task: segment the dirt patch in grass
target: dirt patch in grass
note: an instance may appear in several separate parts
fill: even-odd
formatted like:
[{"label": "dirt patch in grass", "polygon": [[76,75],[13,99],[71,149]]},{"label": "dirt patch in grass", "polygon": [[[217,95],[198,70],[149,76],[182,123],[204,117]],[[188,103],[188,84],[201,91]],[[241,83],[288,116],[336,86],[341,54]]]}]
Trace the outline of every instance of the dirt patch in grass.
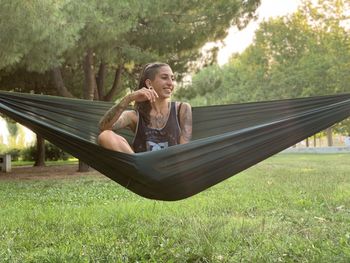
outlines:
[{"label": "dirt patch in grass", "polygon": [[76,177],[91,175],[102,176],[102,175],[90,167],[90,171],[82,173],[78,171],[78,165],[74,165],[60,165],[54,166],[56,165],[41,167],[34,167],[30,166],[24,167],[12,167],[12,171],[8,173],[2,172],[0,170],[0,180],[25,180],[36,179],[34,180],[41,179],[57,179],[78,178]]}]

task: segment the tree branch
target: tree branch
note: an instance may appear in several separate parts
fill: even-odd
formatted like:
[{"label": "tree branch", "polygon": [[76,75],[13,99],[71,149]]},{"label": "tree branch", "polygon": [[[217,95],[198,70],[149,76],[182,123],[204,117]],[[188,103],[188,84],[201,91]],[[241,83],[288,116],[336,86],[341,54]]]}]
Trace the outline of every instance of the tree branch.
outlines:
[{"label": "tree branch", "polygon": [[61,71],[59,67],[57,67],[52,70],[53,80],[54,78],[54,84],[56,88],[58,93],[60,96],[73,98],[74,97],[67,89],[64,84],[64,82],[62,76]]},{"label": "tree branch", "polygon": [[121,86],[121,75],[123,70],[123,66],[121,65],[120,64],[115,73],[115,76],[114,81],[112,87],[104,98],[104,101],[111,101],[114,96],[120,92]]}]

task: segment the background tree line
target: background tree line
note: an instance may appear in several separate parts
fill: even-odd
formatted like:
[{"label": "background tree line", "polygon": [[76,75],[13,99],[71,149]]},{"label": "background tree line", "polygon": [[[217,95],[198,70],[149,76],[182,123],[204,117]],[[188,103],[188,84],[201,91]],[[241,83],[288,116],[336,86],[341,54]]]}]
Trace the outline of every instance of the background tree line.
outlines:
[{"label": "background tree line", "polygon": [[[91,0],[82,1],[60,0],[12,1],[2,0],[0,32],[2,38],[0,44],[1,55],[0,64],[0,88],[21,91],[33,90],[36,92],[81,97],[87,99],[113,100],[127,88],[134,88],[140,65],[155,60],[167,61],[181,77],[192,64],[188,63],[199,58],[201,54],[200,49],[206,42],[220,40],[226,36],[228,28],[234,24],[243,26],[252,18],[260,0],[240,1],[236,0],[224,1],[176,1],[172,0],[158,1],[151,0],[143,1],[124,0],[119,1],[105,0],[101,1]],[[211,50],[214,55],[208,57],[208,63],[215,59],[215,50]]]},{"label": "background tree line", "polygon": [[[137,75],[142,64],[157,60],[169,63],[177,74],[178,81],[197,64],[191,63],[201,57],[200,49],[206,42],[222,40],[227,34],[227,30],[233,25],[244,27],[253,17],[260,0],[220,0],[216,1],[204,0],[200,1],[194,0],[189,1],[171,0],[158,1],[154,0],[141,1],[133,0],[87,0],[83,1],[61,0],[37,0],[31,1],[11,0],[1,0],[0,18],[0,89],[7,90],[40,93],[88,99],[111,101],[121,96],[127,91],[136,87]],[[209,64],[215,62],[217,49],[213,49],[204,63]],[[40,156],[44,149],[43,140],[38,136],[38,150]]]},{"label": "background tree line", "polygon": [[[350,2],[345,0],[325,0],[313,1],[309,0],[303,3],[295,13],[288,16],[271,19],[262,23],[256,32],[253,43],[242,53],[233,55],[228,64],[221,67],[217,65],[211,65],[203,69],[193,76],[192,84],[178,91],[177,96],[181,99],[187,99],[194,105],[200,105],[234,103],[321,95],[345,93],[350,92]],[[350,123],[349,119],[336,126],[339,133],[350,135]]]}]

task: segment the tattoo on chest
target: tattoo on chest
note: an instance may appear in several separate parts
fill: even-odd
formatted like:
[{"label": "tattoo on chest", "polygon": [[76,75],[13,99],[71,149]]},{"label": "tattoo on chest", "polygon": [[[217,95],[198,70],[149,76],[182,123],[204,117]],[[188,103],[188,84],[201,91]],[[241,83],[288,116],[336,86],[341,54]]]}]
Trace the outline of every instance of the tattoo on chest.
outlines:
[{"label": "tattoo on chest", "polygon": [[156,113],[158,114],[152,115],[150,117],[150,126],[154,128],[161,128],[165,126],[167,119],[167,115],[165,115],[161,113]]}]

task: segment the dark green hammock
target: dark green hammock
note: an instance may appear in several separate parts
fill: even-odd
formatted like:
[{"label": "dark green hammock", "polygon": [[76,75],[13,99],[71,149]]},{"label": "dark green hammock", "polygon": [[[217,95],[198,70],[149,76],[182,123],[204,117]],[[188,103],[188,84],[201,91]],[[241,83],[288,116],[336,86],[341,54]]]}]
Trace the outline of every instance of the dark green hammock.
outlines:
[{"label": "dark green hammock", "polygon": [[[96,139],[98,135],[98,122],[102,115],[111,107],[112,103],[71,99],[60,97],[4,92],[0,92],[0,111],[39,134],[59,147],[85,162],[121,185],[146,198],[162,200],[178,200],[191,196],[220,182],[245,169],[346,118],[350,115],[350,94],[304,98],[220,106],[197,107],[193,108],[193,139],[189,144],[175,146],[155,152],[138,153],[133,155],[116,152],[105,149],[96,144]],[[123,135],[130,139],[133,134],[123,130]]]}]

